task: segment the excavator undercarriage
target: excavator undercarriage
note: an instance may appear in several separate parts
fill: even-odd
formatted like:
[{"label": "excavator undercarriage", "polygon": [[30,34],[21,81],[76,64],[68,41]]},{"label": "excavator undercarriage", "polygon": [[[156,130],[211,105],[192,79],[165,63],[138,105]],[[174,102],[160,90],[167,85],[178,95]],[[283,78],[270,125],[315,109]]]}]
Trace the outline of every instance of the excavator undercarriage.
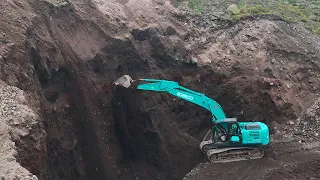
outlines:
[{"label": "excavator undercarriage", "polygon": [[256,147],[219,147],[217,144],[219,143],[214,143],[212,139],[213,139],[213,135],[212,134],[210,129],[203,139],[199,146],[202,152],[206,154],[208,158],[211,163],[218,163],[229,162],[245,160],[256,159],[262,158],[264,156],[264,152],[263,149],[255,146]]}]

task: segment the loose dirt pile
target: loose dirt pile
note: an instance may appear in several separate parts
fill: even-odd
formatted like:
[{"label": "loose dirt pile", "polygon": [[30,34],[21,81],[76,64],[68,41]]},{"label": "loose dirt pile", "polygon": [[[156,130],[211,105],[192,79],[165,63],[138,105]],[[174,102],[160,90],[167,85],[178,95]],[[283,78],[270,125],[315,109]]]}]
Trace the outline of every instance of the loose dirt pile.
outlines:
[{"label": "loose dirt pile", "polygon": [[[13,92],[23,93],[27,100],[21,100],[1,95],[1,104],[15,103],[16,108],[28,109],[29,114],[24,118],[12,118],[6,115],[1,117],[1,127],[5,127],[2,140],[9,143],[15,142],[15,146],[10,146],[11,150],[16,149],[17,154],[1,154],[0,159],[12,164],[13,174],[9,174],[1,168],[0,175],[7,179],[17,175],[21,177],[34,174],[40,179],[181,179],[200,162],[206,162],[206,158],[198,148],[199,143],[211,125],[211,115],[202,108],[165,94],[135,91],[113,86],[112,81],[127,73],[135,79],[144,78],[171,79],[178,82],[183,86],[206,94],[219,102],[230,117],[237,116],[242,112],[246,120],[258,120],[267,123],[271,129],[274,144],[267,147],[267,157],[260,160],[238,163],[244,167],[247,165],[262,173],[253,175],[258,178],[273,178],[276,173],[300,173],[303,179],[305,175],[298,168],[304,168],[305,163],[318,164],[317,154],[298,149],[307,146],[302,143],[308,142],[307,148],[316,149],[318,138],[312,137],[317,130],[318,112],[316,103],[304,116],[303,112],[314,103],[319,96],[319,40],[300,28],[269,17],[246,19],[238,23],[222,22],[223,26],[217,26],[214,30],[199,26],[202,22],[188,24],[189,15],[182,13],[165,0],[124,0],[100,1],[95,0],[59,1],[40,0],[22,1],[10,0],[1,4],[0,45],[0,63],[3,92],[8,88]],[[233,172],[235,177],[248,176],[235,166],[222,165],[213,173],[224,173]],[[286,167],[278,166],[277,170],[263,171],[279,162],[275,158],[297,167]],[[308,154],[306,160],[294,159],[287,154]],[[227,178],[229,174],[209,174],[208,176]],[[190,178],[200,179],[211,178],[198,175],[188,176]],[[212,171],[216,166],[208,166],[203,171]],[[264,168],[259,169],[257,164],[263,165],[266,161]],[[310,172],[310,177],[318,177]],[[318,172],[316,168],[311,172]]]}]

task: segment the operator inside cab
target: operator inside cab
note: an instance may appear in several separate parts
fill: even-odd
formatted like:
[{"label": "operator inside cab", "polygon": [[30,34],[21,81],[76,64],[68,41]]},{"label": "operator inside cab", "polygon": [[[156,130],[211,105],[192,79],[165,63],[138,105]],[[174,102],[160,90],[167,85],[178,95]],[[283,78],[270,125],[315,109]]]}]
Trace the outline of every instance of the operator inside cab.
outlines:
[{"label": "operator inside cab", "polygon": [[219,123],[218,122],[217,126],[219,130],[219,132],[218,136],[222,142],[226,142],[228,140],[228,136],[231,137],[232,135],[236,135],[237,134],[237,130],[238,128],[236,124],[233,124],[231,127],[230,131],[229,132],[227,127],[225,128]]},{"label": "operator inside cab", "polygon": [[227,139],[227,133],[225,129],[224,129],[220,123],[218,123],[217,126],[219,130],[219,134],[218,134],[221,140],[221,141],[225,142]]}]

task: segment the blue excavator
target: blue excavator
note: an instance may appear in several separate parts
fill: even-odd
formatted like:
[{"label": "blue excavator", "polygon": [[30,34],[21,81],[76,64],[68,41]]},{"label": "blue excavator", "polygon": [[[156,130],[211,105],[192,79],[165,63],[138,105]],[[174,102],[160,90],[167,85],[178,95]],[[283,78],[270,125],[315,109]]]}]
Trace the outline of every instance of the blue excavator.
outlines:
[{"label": "blue excavator", "polygon": [[261,122],[238,122],[236,118],[227,118],[221,106],[214,100],[201,93],[188,89],[179,85],[177,82],[165,80],[151,79],[144,79],[134,80],[128,75],[124,75],[116,80],[113,84],[127,88],[132,88],[141,90],[161,92],[165,92],[200,106],[211,112],[213,125],[212,127],[205,136],[199,146],[202,152],[206,154],[210,162],[214,163],[223,162],[229,162],[254,159],[258,159],[264,156],[264,151],[262,147],[269,143],[269,129],[267,125]]}]

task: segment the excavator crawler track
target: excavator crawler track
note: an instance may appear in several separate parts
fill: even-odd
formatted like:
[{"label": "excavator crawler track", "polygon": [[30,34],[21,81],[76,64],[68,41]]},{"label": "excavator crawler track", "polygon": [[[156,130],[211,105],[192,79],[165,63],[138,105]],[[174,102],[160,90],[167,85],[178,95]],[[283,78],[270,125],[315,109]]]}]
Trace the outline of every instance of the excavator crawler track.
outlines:
[{"label": "excavator crawler track", "polygon": [[264,152],[262,148],[256,147],[237,147],[219,148],[215,147],[214,143],[213,142],[210,138],[212,138],[213,137],[209,135],[211,131],[208,131],[208,132],[204,138],[200,145],[200,149],[206,154],[210,162],[215,163],[232,162],[236,161],[249,160],[262,158],[264,156]]},{"label": "excavator crawler track", "polygon": [[207,151],[206,153],[209,160],[213,163],[230,162],[246,160],[258,159],[263,157],[264,156],[264,152],[263,149],[259,148],[251,147],[238,147],[234,148],[226,148],[212,149]]}]

